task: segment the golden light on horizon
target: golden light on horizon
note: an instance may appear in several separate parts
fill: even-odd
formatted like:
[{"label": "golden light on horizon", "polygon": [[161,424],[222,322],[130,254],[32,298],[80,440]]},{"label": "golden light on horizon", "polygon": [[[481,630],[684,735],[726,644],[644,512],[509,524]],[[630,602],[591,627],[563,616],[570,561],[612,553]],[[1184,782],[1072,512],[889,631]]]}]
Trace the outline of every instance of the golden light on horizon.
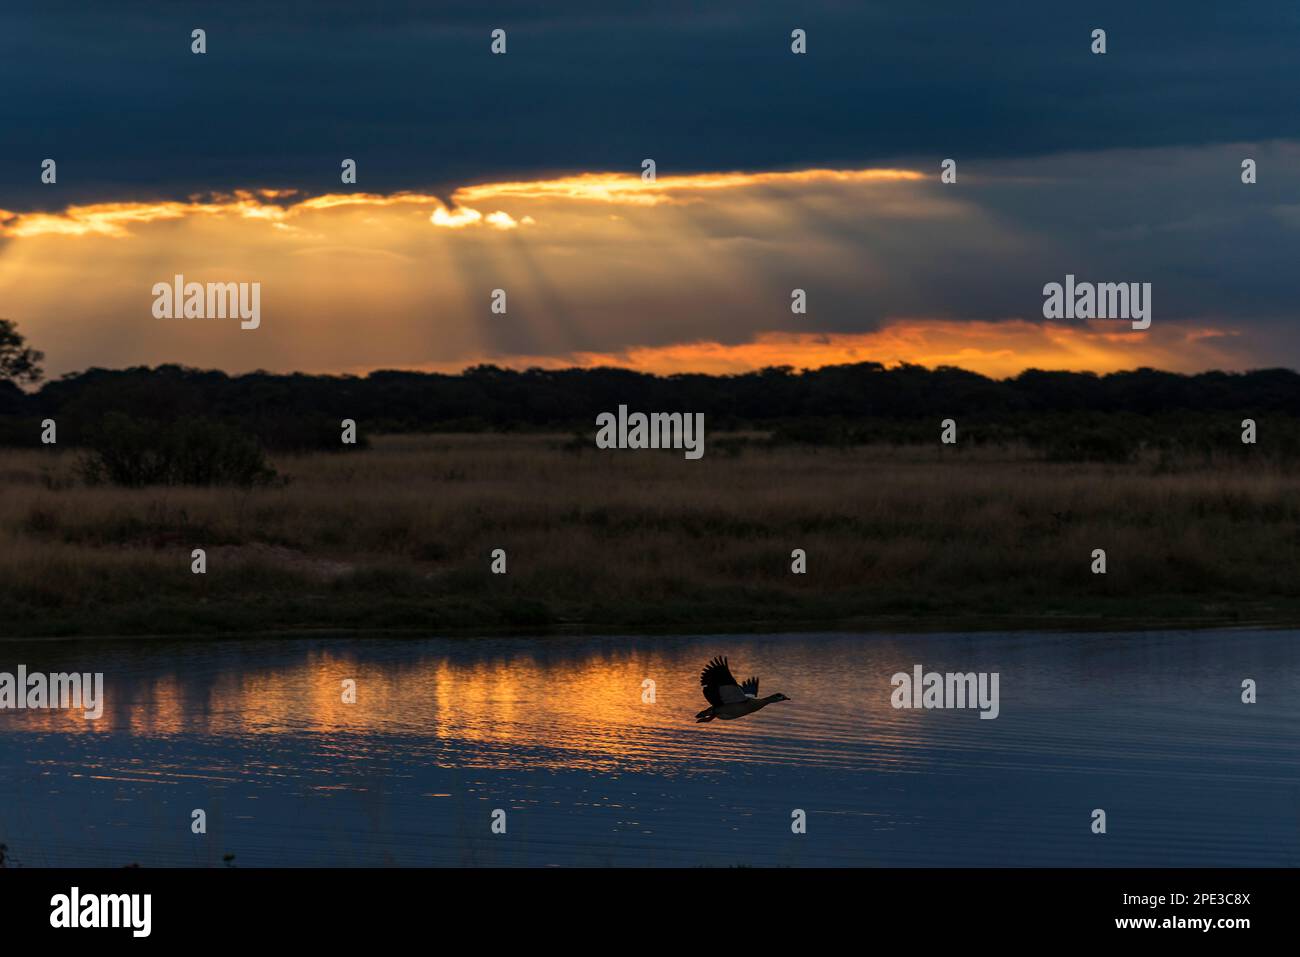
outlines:
[{"label": "golden light on horizon", "polygon": [[[509,367],[615,366],[657,373],[734,373],[778,365],[809,368],[864,361],[957,366],[1001,378],[1032,368],[1106,372],[1149,364],[1179,371],[1251,366],[1250,339],[1210,322],[1158,322],[1145,334],[1100,324],[1043,322],[1032,316],[1038,289],[1028,290],[1022,315],[957,317],[942,295],[940,315],[897,315],[935,280],[928,259],[940,262],[939,279],[953,275],[950,263],[980,254],[957,280],[979,284],[986,265],[1039,255],[1041,239],[1018,233],[916,170],[885,168],[667,174],[645,183],[637,174],[601,172],[463,186],[445,199],[421,192],[302,194],[295,190],[249,189],[179,201],[94,203],[51,212],[0,212],[0,299],[55,374],[84,368],[178,363],[230,371],[366,372],[392,368],[454,372],[483,362]],[[178,274],[195,281],[259,281],[266,321],[253,334],[212,322],[167,322],[152,316],[150,288]],[[787,298],[794,283],[814,290],[811,314],[792,321]],[[509,290],[509,319],[488,312],[487,295],[496,288]],[[837,289],[838,307],[826,309],[827,289]],[[815,328],[826,319],[840,329]]]},{"label": "golden light on horizon", "polygon": [[[615,353],[574,353],[561,356],[484,356],[481,361],[507,368],[621,368],[661,375],[700,373],[719,375],[739,374],[784,365],[799,370],[874,361],[889,367],[905,364],[928,367],[955,366],[994,378],[1012,377],[1027,369],[1107,373],[1135,368],[1133,343],[1140,340],[1144,362],[1172,371],[1195,371],[1216,366],[1242,364],[1247,358],[1237,346],[1238,332],[1197,326],[1155,328],[1143,333],[1115,332],[1114,326],[1100,321],[1075,326],[1019,320],[973,321],[899,319],[873,332],[830,335],[814,333],[764,333],[749,342],[734,344],[698,341],[629,349]],[[466,367],[462,362],[421,367],[422,371],[454,373]]]}]

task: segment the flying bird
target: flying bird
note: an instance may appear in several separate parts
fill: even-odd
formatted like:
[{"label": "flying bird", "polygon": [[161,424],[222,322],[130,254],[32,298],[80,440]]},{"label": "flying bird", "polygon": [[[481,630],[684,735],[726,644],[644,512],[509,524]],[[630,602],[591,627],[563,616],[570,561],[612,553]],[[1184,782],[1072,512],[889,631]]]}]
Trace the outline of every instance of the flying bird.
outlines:
[{"label": "flying bird", "polygon": [[759,678],[751,677],[742,684],[737,683],[730,671],[726,657],[718,656],[708,663],[701,673],[701,682],[704,696],[712,705],[696,715],[697,724],[717,719],[728,720],[738,718],[754,712],[773,702],[790,700],[786,695],[778,693],[762,698],[758,697]]}]

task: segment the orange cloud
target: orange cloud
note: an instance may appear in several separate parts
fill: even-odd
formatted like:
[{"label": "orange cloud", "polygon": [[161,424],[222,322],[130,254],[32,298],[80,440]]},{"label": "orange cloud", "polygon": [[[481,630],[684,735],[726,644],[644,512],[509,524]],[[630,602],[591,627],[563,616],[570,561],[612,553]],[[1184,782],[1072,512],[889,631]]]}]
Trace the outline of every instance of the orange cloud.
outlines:
[{"label": "orange cloud", "polygon": [[[782,364],[802,369],[872,361],[890,366],[905,363],[929,367],[956,366],[995,378],[1014,376],[1027,369],[1110,372],[1146,366],[1185,372],[1251,365],[1246,351],[1234,349],[1236,332],[1171,323],[1144,332],[1118,331],[1115,324],[1102,321],[1069,325],[1023,321],[961,321],[904,319],[893,321],[877,331],[856,334],[762,333],[747,343],[691,342],[633,348],[617,352],[580,352],[559,356],[483,357],[480,361],[513,368],[616,367],[658,374],[686,373],[737,374]],[[457,372],[466,366],[467,362],[423,365],[425,371]]]},{"label": "orange cloud", "polygon": [[654,205],[672,201],[675,196],[703,191],[747,188],[770,185],[804,185],[816,183],[853,183],[915,181],[925,178],[920,172],[898,169],[872,169],[850,170],[810,169],[801,171],[753,173],[735,172],[694,174],[658,177],[654,182],[645,182],[637,175],[610,173],[588,173],[548,180],[490,183],[459,188],[452,197],[459,203],[503,198],[544,199],[552,198],[634,205]]},{"label": "orange cloud", "polygon": [[430,222],[436,227],[456,228],[483,223],[497,229],[514,229],[520,224],[514,218],[499,210],[487,214],[458,204],[449,210],[437,196],[405,192],[388,195],[363,193],[322,195],[291,202],[281,202],[296,194],[295,190],[239,190],[232,194],[214,194],[205,201],[193,198],[186,202],[123,202],[70,206],[58,213],[18,213],[0,209],[0,236],[19,238],[48,235],[123,237],[130,235],[130,226],[191,217],[210,216],[264,221],[286,229],[294,218],[308,212],[327,211],[342,207],[386,207],[409,205],[432,207]]},{"label": "orange cloud", "polygon": [[44,235],[127,237],[133,225],[198,216],[222,216],[265,221],[285,228],[300,213],[363,206],[379,208],[406,205],[431,207],[430,223],[436,227],[455,229],[481,225],[505,231],[534,223],[530,216],[517,219],[501,209],[486,213],[467,205],[488,200],[562,199],[650,207],[703,191],[751,188],[757,186],[917,181],[924,178],[920,172],[899,169],[811,170],[757,173],[730,172],[667,176],[646,184],[636,174],[588,173],[558,179],[480,184],[456,189],[450,208],[437,196],[410,192],[326,194],[292,201],[298,190],[238,190],[231,194],[212,194],[205,201],[193,196],[188,201],[118,202],[70,206],[59,212],[21,213],[0,209],[0,237],[21,238]]}]

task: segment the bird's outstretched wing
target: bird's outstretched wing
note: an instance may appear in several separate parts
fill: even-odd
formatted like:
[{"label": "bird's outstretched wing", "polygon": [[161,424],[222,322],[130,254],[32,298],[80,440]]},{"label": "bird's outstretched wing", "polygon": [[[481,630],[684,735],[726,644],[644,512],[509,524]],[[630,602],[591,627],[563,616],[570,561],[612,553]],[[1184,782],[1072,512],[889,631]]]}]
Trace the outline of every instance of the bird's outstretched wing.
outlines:
[{"label": "bird's outstretched wing", "polygon": [[741,684],[741,689],[746,696],[752,698],[756,698],[758,694],[759,680],[757,677],[751,677]]},{"label": "bird's outstretched wing", "polygon": [[730,703],[734,703],[745,700],[746,696],[731,673],[726,658],[719,655],[707,664],[701,675],[701,683],[705,698],[714,706]]}]

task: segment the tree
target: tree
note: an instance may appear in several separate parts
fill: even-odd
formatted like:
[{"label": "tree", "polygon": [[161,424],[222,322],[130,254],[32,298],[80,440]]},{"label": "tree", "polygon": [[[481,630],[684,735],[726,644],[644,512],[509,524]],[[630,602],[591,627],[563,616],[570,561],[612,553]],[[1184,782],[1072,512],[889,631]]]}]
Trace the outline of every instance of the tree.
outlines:
[{"label": "tree", "polygon": [[26,346],[26,340],[17,330],[16,323],[7,319],[0,319],[0,381],[26,382],[33,385],[43,377],[43,371],[38,364],[44,359],[44,354]]}]

